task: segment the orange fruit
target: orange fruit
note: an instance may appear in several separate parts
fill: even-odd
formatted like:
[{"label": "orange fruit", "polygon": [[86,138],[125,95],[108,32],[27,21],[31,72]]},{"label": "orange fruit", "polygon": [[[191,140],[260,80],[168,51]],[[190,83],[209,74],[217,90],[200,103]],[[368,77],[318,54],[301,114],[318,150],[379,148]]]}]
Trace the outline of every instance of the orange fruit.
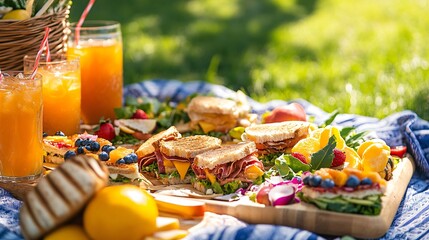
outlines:
[{"label": "orange fruit", "polygon": [[361,180],[364,178],[365,178],[365,173],[362,171],[358,169],[352,168],[346,168],[342,170],[344,171],[343,172],[347,174],[347,176],[355,175],[353,176],[355,176]]},{"label": "orange fruit", "polygon": [[320,137],[321,132],[325,129],[323,128],[316,128],[318,129],[311,130],[310,133],[310,137],[312,137],[317,139],[321,138]]},{"label": "orange fruit", "polygon": [[318,139],[310,137],[302,139],[292,148],[291,152],[293,153],[296,152],[300,153],[304,156],[305,156],[307,164],[308,163],[310,163],[311,159],[311,155],[319,150],[320,150],[319,142]]},{"label": "orange fruit", "polygon": [[353,168],[359,168],[359,167],[361,160],[361,159],[358,154],[355,150],[351,148],[346,146],[344,149],[346,156],[346,162],[349,164],[346,166]]},{"label": "orange fruit", "polygon": [[123,239],[131,240],[134,239],[142,239],[146,236],[152,235],[157,230],[156,220],[158,216],[158,210],[156,202],[151,195],[144,190],[134,185],[120,185],[107,187],[98,192],[90,202],[84,212],[83,221],[84,227],[89,236],[94,240]]},{"label": "orange fruit", "polygon": [[327,168],[326,171],[329,173],[333,180],[335,184],[335,185],[340,187],[344,186],[348,178],[347,174],[343,172],[338,170],[332,169]]},{"label": "orange fruit", "polygon": [[72,225],[66,225],[59,228],[55,230],[49,234],[43,239],[47,240],[88,240],[90,239],[82,227],[83,226],[76,225],[70,224]]},{"label": "orange fruit", "polygon": [[362,162],[363,170],[366,171],[371,171],[378,172],[383,171],[386,166],[388,159],[390,155],[390,151],[386,149],[382,143],[374,143],[367,147],[366,150],[363,152],[362,157]]},{"label": "orange fruit", "polygon": [[114,150],[112,150],[109,154],[110,157],[108,161],[106,162],[113,163],[117,163],[115,162],[122,158],[129,154],[133,153],[133,151],[132,149],[128,149],[123,147],[119,147]]},{"label": "orange fruit", "polygon": [[378,183],[382,186],[386,186],[387,183],[385,179],[384,179],[376,172],[370,172],[364,171],[363,173],[364,177],[371,179],[372,182],[374,183]]},{"label": "orange fruit", "polygon": [[360,145],[357,151],[358,155],[361,157],[362,157],[365,150],[371,145],[375,143],[380,143],[384,145],[383,147],[390,151],[390,149],[383,140],[379,139],[374,139],[366,141]]},{"label": "orange fruit", "polygon": [[329,138],[334,135],[336,140],[336,148],[340,150],[343,150],[345,146],[346,148],[345,140],[341,137],[339,129],[335,127],[331,126],[327,126],[321,132],[319,138],[320,148],[321,148],[325,147],[328,143],[329,142]]},{"label": "orange fruit", "polygon": [[332,177],[327,170],[327,168],[322,168],[316,171],[315,172],[314,174],[318,175],[323,179],[332,179]]}]

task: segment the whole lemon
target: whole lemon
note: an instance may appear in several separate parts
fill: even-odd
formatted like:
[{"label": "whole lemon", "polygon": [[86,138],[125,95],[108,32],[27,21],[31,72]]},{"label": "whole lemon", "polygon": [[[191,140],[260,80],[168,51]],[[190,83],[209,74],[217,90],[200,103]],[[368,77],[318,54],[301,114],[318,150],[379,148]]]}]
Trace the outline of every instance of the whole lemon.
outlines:
[{"label": "whole lemon", "polygon": [[87,235],[82,227],[83,226],[75,225],[66,225],[57,229],[48,235],[43,239],[48,240],[89,240],[89,236]]},{"label": "whole lemon", "polygon": [[12,20],[25,20],[31,18],[30,14],[25,10],[23,9],[15,9],[17,10],[13,10],[5,14],[2,19],[7,20],[5,19]]},{"label": "whole lemon", "polygon": [[104,240],[113,239],[125,239],[129,240],[136,239],[141,239],[145,236],[152,235],[156,230],[156,219],[158,216],[158,209],[155,201],[152,196],[142,189],[133,185],[119,185],[107,187],[98,192],[90,202],[84,212],[83,221],[85,230],[92,239],[96,240],[100,239]]}]

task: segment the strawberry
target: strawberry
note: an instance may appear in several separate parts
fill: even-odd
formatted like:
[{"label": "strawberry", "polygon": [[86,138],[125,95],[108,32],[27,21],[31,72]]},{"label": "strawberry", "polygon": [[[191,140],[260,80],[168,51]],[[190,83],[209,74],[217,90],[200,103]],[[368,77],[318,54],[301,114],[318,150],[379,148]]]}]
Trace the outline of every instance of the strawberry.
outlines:
[{"label": "strawberry", "polygon": [[134,119],[148,119],[148,117],[146,113],[142,110],[141,109],[137,109],[131,118]]},{"label": "strawberry", "polygon": [[99,130],[94,133],[99,137],[103,138],[107,140],[112,141],[115,136],[115,132],[114,128],[112,124],[108,122],[104,122],[106,123],[101,123],[100,126]]},{"label": "strawberry", "polygon": [[339,149],[335,149],[333,150],[334,156],[331,166],[332,167],[337,167],[343,165],[346,159],[346,154],[340,150]]},{"label": "strawberry", "polygon": [[306,157],[302,154],[298,152],[295,152],[291,153],[291,155],[301,161],[302,163],[307,164],[307,162]]}]

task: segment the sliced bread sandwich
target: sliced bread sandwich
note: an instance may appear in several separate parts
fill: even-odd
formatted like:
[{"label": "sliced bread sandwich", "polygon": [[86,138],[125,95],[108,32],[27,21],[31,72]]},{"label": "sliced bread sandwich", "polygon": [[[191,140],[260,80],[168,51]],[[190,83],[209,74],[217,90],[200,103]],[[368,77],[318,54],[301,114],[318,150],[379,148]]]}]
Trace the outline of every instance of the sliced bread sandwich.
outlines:
[{"label": "sliced bread sandwich", "polygon": [[287,121],[283,122],[253,125],[246,128],[241,138],[245,141],[251,141],[255,142],[259,157],[267,167],[274,165],[274,159],[284,153],[289,153],[293,146],[299,141],[309,135],[309,128],[310,124],[308,122],[300,121]]},{"label": "sliced bread sandwich", "polygon": [[164,184],[177,184],[190,183],[193,172],[190,166],[197,155],[210,150],[218,148],[221,146],[221,140],[217,138],[203,135],[198,135],[194,136],[184,137],[169,141],[162,140],[155,146],[156,150],[156,155],[158,166],[157,171],[157,175]]},{"label": "sliced bread sandwich", "polygon": [[194,188],[206,194],[220,193],[225,194],[233,193],[240,188],[244,188],[253,183],[262,183],[262,177],[264,173],[262,162],[257,157],[257,150],[254,142],[244,142],[237,144],[225,145],[220,148],[205,152],[196,156],[192,166],[192,168],[195,174],[195,178],[192,181]]}]

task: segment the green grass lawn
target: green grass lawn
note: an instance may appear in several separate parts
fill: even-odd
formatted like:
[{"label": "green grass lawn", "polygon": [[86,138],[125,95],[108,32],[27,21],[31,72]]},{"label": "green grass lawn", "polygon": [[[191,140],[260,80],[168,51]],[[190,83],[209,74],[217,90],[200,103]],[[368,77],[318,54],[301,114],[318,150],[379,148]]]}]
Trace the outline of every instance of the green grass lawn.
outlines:
[{"label": "green grass lawn", "polygon": [[[148,0],[98,0],[87,19],[105,19],[121,21],[124,41],[124,75],[126,84],[154,78],[179,79],[183,81],[202,80],[225,85],[233,89],[243,89],[251,96],[260,101],[275,99],[289,100],[299,98],[305,99],[327,111],[339,110],[344,113],[353,113],[381,118],[404,109],[410,109],[429,120],[429,0],[408,1],[398,0],[361,1],[273,0],[207,0],[203,1],[165,0],[152,1]],[[74,0],[71,19],[76,22],[87,2]]]}]

